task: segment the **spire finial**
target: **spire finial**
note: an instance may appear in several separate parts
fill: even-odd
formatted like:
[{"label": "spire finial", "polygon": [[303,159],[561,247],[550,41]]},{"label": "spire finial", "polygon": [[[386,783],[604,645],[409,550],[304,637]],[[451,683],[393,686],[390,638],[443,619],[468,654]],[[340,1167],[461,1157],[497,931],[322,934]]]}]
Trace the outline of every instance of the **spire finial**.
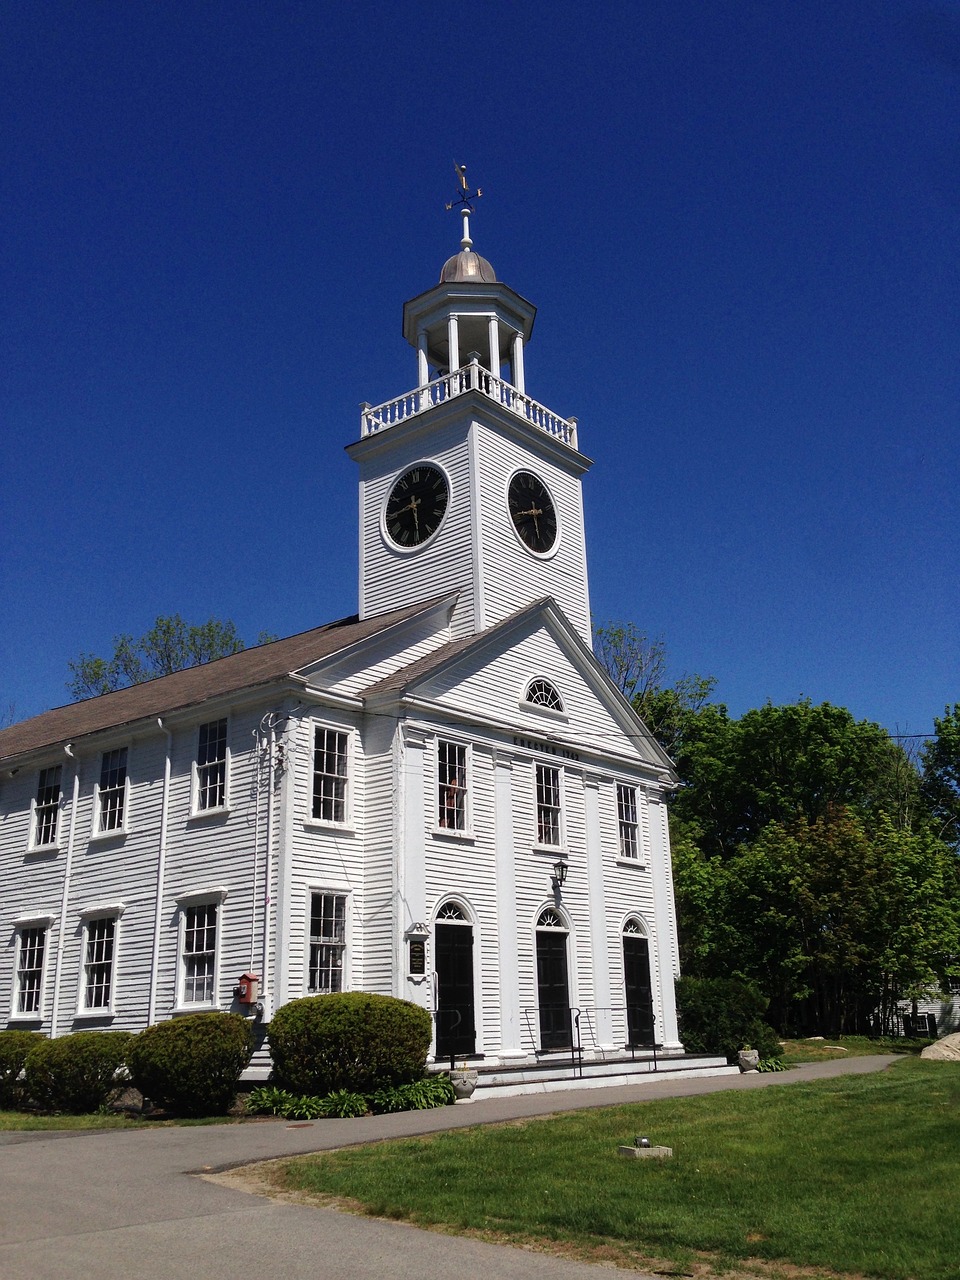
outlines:
[{"label": "spire finial", "polygon": [[457,164],[454,160],[454,167],[460,187],[457,199],[446,204],[446,210],[458,208],[462,218],[462,230],[461,249],[468,252],[472,247],[472,241],[469,234],[469,214],[474,212],[472,201],[482,196],[482,189],[478,188],[474,191],[470,191],[466,174],[466,166]]}]

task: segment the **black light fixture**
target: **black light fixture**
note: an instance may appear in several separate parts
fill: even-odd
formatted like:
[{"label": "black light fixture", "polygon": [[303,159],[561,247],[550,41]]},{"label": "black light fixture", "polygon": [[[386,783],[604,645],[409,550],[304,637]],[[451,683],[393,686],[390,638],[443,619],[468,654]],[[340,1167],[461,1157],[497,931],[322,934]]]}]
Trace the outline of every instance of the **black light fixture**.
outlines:
[{"label": "black light fixture", "polygon": [[559,860],[553,865],[553,873],[552,878],[557,888],[561,887],[565,882],[568,868],[566,862]]}]

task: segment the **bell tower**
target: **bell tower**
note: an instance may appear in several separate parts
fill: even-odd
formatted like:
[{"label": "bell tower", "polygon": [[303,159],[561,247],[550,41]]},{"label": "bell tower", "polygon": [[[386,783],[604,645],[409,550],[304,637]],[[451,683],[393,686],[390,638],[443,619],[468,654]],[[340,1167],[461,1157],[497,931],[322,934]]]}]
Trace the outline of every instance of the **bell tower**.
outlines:
[{"label": "bell tower", "polygon": [[473,250],[468,220],[480,191],[469,191],[464,167],[457,166],[461,193],[451,205],[462,217],[461,249],[443,265],[437,285],[404,304],[402,333],[417,355],[417,387],[382,405],[361,407],[361,438],[347,447],[360,469],[360,617],[365,617],[448,591],[459,592],[452,625],[454,637],[480,632],[540,597],[552,596],[589,646],[591,638],[581,481],[591,462],[578,449],[577,420],[559,416],[526,394],[524,354],[532,333],[536,308],[497,278],[492,265]]}]

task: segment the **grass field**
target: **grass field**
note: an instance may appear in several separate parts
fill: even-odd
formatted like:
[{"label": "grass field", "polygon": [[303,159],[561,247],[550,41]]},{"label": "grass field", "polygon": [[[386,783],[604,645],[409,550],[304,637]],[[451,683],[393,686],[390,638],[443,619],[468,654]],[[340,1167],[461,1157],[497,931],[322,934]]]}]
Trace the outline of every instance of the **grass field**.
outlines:
[{"label": "grass field", "polygon": [[[960,1070],[954,1064],[906,1059],[880,1074],[596,1110],[347,1150],[285,1162],[273,1173],[279,1187],[339,1200],[368,1213],[496,1239],[536,1243],[581,1257],[702,1277],[754,1270],[773,1276],[799,1266],[804,1274],[859,1274],[899,1280],[956,1280],[960,1268]],[[675,1150],[672,1161],[625,1161],[615,1150],[639,1133]]]}]

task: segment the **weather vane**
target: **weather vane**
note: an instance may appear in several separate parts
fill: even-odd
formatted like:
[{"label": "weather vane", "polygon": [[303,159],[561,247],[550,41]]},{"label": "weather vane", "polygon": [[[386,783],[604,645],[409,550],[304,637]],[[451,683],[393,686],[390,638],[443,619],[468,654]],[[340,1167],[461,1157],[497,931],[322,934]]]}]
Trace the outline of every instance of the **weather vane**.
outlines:
[{"label": "weather vane", "polygon": [[483,193],[479,186],[475,191],[471,192],[468,184],[465,165],[459,165],[454,160],[454,167],[460,187],[460,191],[456,199],[446,204],[446,210],[458,209],[462,219],[462,230],[461,249],[470,250],[472,243],[469,233],[469,214],[474,212],[472,201],[481,197]]}]

